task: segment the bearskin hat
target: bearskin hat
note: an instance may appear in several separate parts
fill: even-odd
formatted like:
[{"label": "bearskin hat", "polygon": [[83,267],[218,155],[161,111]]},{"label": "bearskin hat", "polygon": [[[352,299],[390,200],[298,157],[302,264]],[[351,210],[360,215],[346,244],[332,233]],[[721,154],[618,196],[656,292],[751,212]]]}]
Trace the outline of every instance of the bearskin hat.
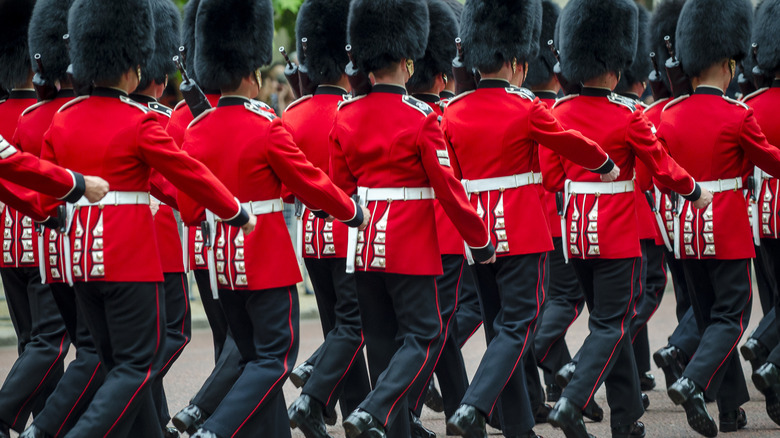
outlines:
[{"label": "bearskin hat", "polygon": [[[34,8],[29,28],[29,54],[33,68],[45,81],[67,80],[67,69],[70,64],[69,50],[67,41],[63,38],[68,32],[68,12],[74,0],[38,0]],[[38,71],[37,63],[34,58],[36,54],[40,54],[43,67],[43,72]]]},{"label": "bearskin hat", "polygon": [[467,0],[461,22],[460,35],[463,42],[466,66],[488,72],[498,71],[504,63],[516,59],[518,63],[529,61],[537,56],[539,49],[538,43],[542,24],[542,7],[541,0]]},{"label": "bearskin hat", "polygon": [[637,48],[634,60],[630,67],[626,68],[623,72],[621,79],[616,87],[615,92],[621,94],[627,92],[632,85],[642,82],[646,82],[652,69],[651,61],[649,55],[651,51],[649,35],[649,28],[650,14],[644,6],[638,5],[638,37]]},{"label": "bearskin hat", "polygon": [[543,0],[542,5],[543,11],[541,32],[539,40],[539,54],[534,59],[529,61],[529,65],[526,80],[527,86],[532,87],[546,83],[550,81],[553,75],[553,68],[557,62],[554,55],[548,46],[548,41],[555,39],[555,28],[560,12],[559,6],[551,0]]},{"label": "bearskin hat", "polygon": [[[662,71],[669,55],[664,38],[669,35],[673,40],[675,38],[678,19],[686,0],[663,0],[656,8],[651,18],[649,31],[650,45],[651,50],[655,53],[657,64]],[[664,82],[669,86],[668,76],[664,72],[661,76]]]},{"label": "bearskin hat", "polygon": [[0,0],[0,83],[10,89],[24,84],[29,77],[31,67],[28,49],[28,29],[35,4],[35,0]]},{"label": "bearskin hat", "polygon": [[452,60],[457,54],[455,42],[458,30],[457,20],[451,8],[445,4],[443,0],[427,0],[429,13],[430,29],[426,50],[423,57],[415,60],[415,72],[406,85],[411,93],[428,91],[432,86],[436,76],[443,73],[449,75],[452,70]]},{"label": "bearskin hat", "polygon": [[186,56],[183,64],[190,78],[199,83],[194,66],[194,58],[196,54],[195,45],[195,27],[198,8],[201,0],[188,0],[184,6],[182,12],[181,35],[182,46],[184,47]]},{"label": "bearskin hat", "polygon": [[159,84],[164,83],[167,75],[173,74],[177,69],[171,58],[177,55],[181,40],[181,19],[179,11],[175,4],[170,0],[150,0],[154,21],[155,29],[154,33],[156,44],[153,54],[142,67],[142,80],[137,89],[144,90],[154,81]]},{"label": "bearskin hat", "polygon": [[463,4],[461,3],[457,0],[443,0],[451,9],[455,16],[459,26],[461,18],[461,17],[463,10]]},{"label": "bearskin hat", "polygon": [[[306,0],[300,8],[296,23],[297,49],[301,63],[305,66],[310,79],[316,84],[337,82],[349,61],[345,48],[347,44],[347,21],[349,13],[350,0]],[[307,38],[307,46],[305,51],[302,44],[302,38]]]},{"label": "bearskin hat", "polygon": [[679,18],[675,40],[676,54],[685,73],[691,77],[696,77],[715,63],[724,59],[732,59],[739,61],[746,57],[750,46],[753,16],[753,10],[750,0],[688,0],[684,6]]},{"label": "bearskin hat", "polygon": [[757,63],[760,68],[768,74],[776,74],[780,69],[780,0],[763,0],[759,5],[756,11],[755,22],[752,41],[757,44]]}]

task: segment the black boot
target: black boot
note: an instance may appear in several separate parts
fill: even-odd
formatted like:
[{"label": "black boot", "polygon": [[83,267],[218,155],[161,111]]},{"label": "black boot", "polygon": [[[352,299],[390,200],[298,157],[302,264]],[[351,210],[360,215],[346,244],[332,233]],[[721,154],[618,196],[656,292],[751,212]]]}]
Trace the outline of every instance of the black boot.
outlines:
[{"label": "black boot", "polygon": [[344,422],[343,425],[347,438],[386,438],[384,427],[378,420],[369,413],[360,409],[357,409],[352,412]]},{"label": "black boot", "polygon": [[743,429],[747,424],[747,417],[744,409],[740,408],[727,412],[721,412],[719,415],[719,426],[720,432],[735,432],[740,429]]},{"label": "black boot", "polygon": [[414,412],[410,411],[410,422],[411,434],[412,438],[436,438],[436,434],[432,431],[426,428],[423,424],[420,419]]},{"label": "black boot", "polygon": [[649,391],[655,388],[656,384],[654,375],[648,372],[640,373],[639,377],[640,385],[640,389],[643,391]]},{"label": "black boot", "polygon": [[551,403],[555,403],[559,400],[562,393],[562,388],[554,383],[552,383],[547,386],[546,390],[547,396],[547,401]]},{"label": "black boot", "polygon": [[424,404],[428,407],[435,412],[440,413],[444,411],[444,402],[442,397],[432,377],[429,383]]},{"label": "black boot", "polygon": [[35,426],[36,425],[32,424],[21,434],[20,434],[19,438],[52,438],[51,436]]},{"label": "black boot", "polygon": [[626,425],[611,428],[612,434],[612,438],[645,438],[645,427],[643,423],[639,421],[635,421],[634,423]]},{"label": "black boot", "polygon": [[163,437],[166,438],[179,438],[180,434],[178,430],[174,427],[164,427],[163,430]]},{"label": "black boot", "polygon": [[561,429],[567,438],[590,438],[582,418],[582,413],[579,408],[572,403],[565,397],[561,397],[551,412],[548,418],[548,422],[554,427]]},{"label": "black boot", "polygon": [[466,438],[487,438],[486,425],[485,416],[480,412],[474,406],[463,404],[456,411],[447,421],[448,429],[456,434]]},{"label": "black boot", "polygon": [[291,371],[289,378],[296,388],[302,388],[306,383],[310,377],[315,367],[307,362],[303,362],[298,366]]},{"label": "black boot", "polygon": [[555,375],[555,381],[558,386],[564,389],[569,383],[573,377],[577,365],[573,362],[567,362]]},{"label": "black boot", "polygon": [[649,397],[646,393],[642,393],[641,396],[643,407],[645,411],[647,411],[650,405],[650,401]]},{"label": "black boot", "polygon": [[594,422],[601,422],[604,417],[604,411],[593,398],[586,406],[582,413],[583,416]]},{"label": "black boot", "polygon": [[765,391],[780,383],[780,369],[773,364],[767,362],[757,369],[752,376],[752,379],[757,389],[763,393]]},{"label": "black boot", "polygon": [[536,408],[534,414],[535,423],[538,424],[546,423],[550,412],[553,408],[549,404],[543,403]]},{"label": "black boot", "polygon": [[195,433],[205,421],[204,415],[200,408],[194,404],[190,404],[175,415],[170,422],[182,433],[186,432],[191,435]]},{"label": "black boot", "polygon": [[322,414],[323,408],[322,404],[312,398],[308,395],[302,393],[293,403],[288,410],[288,415],[292,429],[299,428],[306,438],[332,438],[328,433]]},{"label": "black boot", "polygon": [[682,405],[685,410],[689,425],[697,432],[707,437],[715,437],[718,433],[718,429],[716,423],[707,411],[705,401],[702,392],[693,381],[686,377],[682,377],[668,389],[668,395],[675,404]]},{"label": "black boot", "polygon": [[687,363],[685,359],[685,355],[679,348],[669,345],[653,353],[653,359],[657,366],[662,369],[665,377],[667,389],[681,377]]},{"label": "black boot", "polygon": [[754,373],[765,363],[769,354],[769,350],[757,340],[753,338],[749,338],[740,348],[740,351],[743,357],[750,362]]}]

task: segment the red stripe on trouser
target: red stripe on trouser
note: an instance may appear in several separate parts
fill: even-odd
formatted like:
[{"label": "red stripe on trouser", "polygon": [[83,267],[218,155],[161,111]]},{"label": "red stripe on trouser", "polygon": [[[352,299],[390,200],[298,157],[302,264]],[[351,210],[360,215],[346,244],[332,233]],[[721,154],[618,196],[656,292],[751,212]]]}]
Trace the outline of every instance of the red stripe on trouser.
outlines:
[{"label": "red stripe on trouser", "polygon": [[536,321],[541,311],[541,307],[539,301],[539,291],[541,290],[544,295],[544,277],[546,274],[545,263],[541,263],[543,258],[546,262],[546,253],[539,256],[539,261],[537,266],[537,270],[540,274],[537,279],[536,298],[537,296],[537,310],[534,318],[530,321],[523,344],[523,346],[519,355],[513,366],[512,371],[503,386],[501,390],[491,406],[490,410],[487,415],[487,417],[492,416],[493,411],[499,398],[515,371],[519,362],[523,356],[531,332],[530,328]]},{"label": "red stripe on trouser", "polygon": [[[109,429],[104,436],[104,438],[108,437],[124,415],[138,394],[150,380],[152,373],[152,368],[154,361],[153,359],[150,364],[145,377],[141,385],[139,386],[118,417]],[[160,344],[161,329],[160,320],[160,307],[159,284],[155,286],[156,305],[157,319],[156,317],[157,325],[157,336],[156,345],[153,357],[157,354]]]},{"label": "red stripe on trouser", "polygon": [[[617,348],[625,334],[625,321],[626,317],[631,310],[631,302],[630,300],[628,306],[621,322],[621,335],[617,341],[609,357],[601,371],[586,401],[585,405],[583,405],[582,410],[586,408],[592,398],[599,383]],[[633,297],[634,276],[636,261],[635,259],[632,265],[631,284],[631,292],[630,297]]]},{"label": "red stripe on trouser", "polygon": [[346,376],[350,370],[352,365],[353,365],[356,358],[360,353],[365,341],[362,330],[361,331],[361,341],[358,347],[352,357],[347,368],[345,370],[330,393],[325,404],[326,408],[329,405],[334,394],[342,381]]},{"label": "red stripe on trouser", "polygon": [[397,403],[403,398],[410,388],[415,382],[426,365],[430,355],[431,345],[438,340],[441,335],[443,327],[439,304],[438,286],[434,277],[435,300],[439,322],[439,331],[436,337],[430,341],[426,350],[426,356],[424,361],[412,380],[393,403],[390,408],[386,417],[383,422],[384,426],[387,426],[392,412]]},{"label": "red stripe on trouser", "polygon": [[63,422],[55,434],[55,437],[59,436],[63,429],[66,424],[81,400],[86,393],[94,379],[102,364],[99,361],[89,380],[83,390],[74,404],[68,413]]},{"label": "red stripe on trouser", "polygon": [[473,330],[465,339],[463,343],[461,343],[459,347],[462,348],[478,330],[482,327],[483,323],[480,321]]},{"label": "red stripe on trouser", "polygon": [[274,382],[255,407],[231,436],[231,438],[234,438],[260,407],[264,401],[277,385],[281,382],[283,383],[289,371],[289,355],[293,348],[295,337],[292,316],[293,306],[292,289],[288,288],[289,303],[288,324],[290,331],[290,344],[285,355],[284,364],[284,373]]},{"label": "red stripe on trouser", "polygon": [[[632,344],[633,344],[639,332],[646,326],[649,321],[654,315],[660,305],[660,299],[658,299],[655,306],[653,310],[644,323],[637,330],[633,335],[632,340]],[[662,253],[661,258],[661,270],[663,274],[664,279],[668,278],[665,267],[665,257]],[[666,279],[662,285],[665,285],[660,289],[662,294],[666,286]]]},{"label": "red stripe on trouser", "polygon": [[67,334],[64,334],[61,340],[59,348],[59,352],[55,360],[51,364],[35,389],[27,398],[23,404],[20,407],[15,417],[11,426],[15,427],[17,422],[25,407],[38,393],[51,371],[63,355],[64,345],[67,338]]},{"label": "red stripe on trouser", "polygon": [[[735,342],[732,346],[729,352],[721,362],[712,375],[708,381],[707,385],[705,387],[705,391],[707,391],[712,381],[712,380],[728,358],[730,357],[736,346],[744,333],[744,308],[740,315],[740,333],[737,337]],[[752,283],[750,274],[750,265],[748,262],[747,266],[748,274],[749,291],[748,304],[752,298]]]},{"label": "red stripe on trouser", "polygon": [[542,358],[539,361],[539,363],[543,363],[554,345],[560,339],[567,333],[570,328],[576,321],[579,315],[580,310],[579,309],[579,304],[584,300],[580,298],[574,306],[575,310],[575,315],[562,333],[551,342]]}]

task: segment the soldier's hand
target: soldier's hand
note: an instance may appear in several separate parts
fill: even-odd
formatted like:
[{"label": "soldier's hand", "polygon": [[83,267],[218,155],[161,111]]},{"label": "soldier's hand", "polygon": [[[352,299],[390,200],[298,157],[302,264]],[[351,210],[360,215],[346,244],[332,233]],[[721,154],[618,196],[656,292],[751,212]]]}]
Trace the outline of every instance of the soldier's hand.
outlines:
[{"label": "soldier's hand", "polygon": [[335,217],[331,215],[328,216],[328,217],[324,219],[327,223],[332,223],[335,219]]},{"label": "soldier's hand", "polygon": [[241,227],[242,231],[246,235],[250,234],[255,228],[257,223],[257,218],[254,214],[250,214],[249,221]]},{"label": "soldier's hand", "polygon": [[611,182],[616,181],[620,174],[620,169],[616,164],[609,173],[605,174],[602,174],[600,177],[602,182]]},{"label": "soldier's hand", "polygon": [[361,206],[361,207],[363,214],[363,220],[362,224],[358,227],[359,230],[363,230],[367,228],[369,224],[371,219],[371,215],[369,211],[366,207]]},{"label": "soldier's hand", "polygon": [[159,201],[155,200],[151,200],[150,203],[150,207],[153,218],[159,211],[161,205]]},{"label": "soldier's hand", "polygon": [[109,183],[105,180],[99,177],[91,176],[84,176],[85,183],[86,189],[84,195],[90,202],[97,202],[104,198],[109,191]]},{"label": "soldier's hand", "polygon": [[701,195],[698,200],[693,203],[693,206],[697,209],[704,209],[708,207],[712,203],[713,199],[713,194],[705,188],[701,187]]},{"label": "soldier's hand", "polygon": [[481,264],[492,264],[496,262],[497,258],[495,253],[494,253],[491,258],[487,260],[480,263]]}]

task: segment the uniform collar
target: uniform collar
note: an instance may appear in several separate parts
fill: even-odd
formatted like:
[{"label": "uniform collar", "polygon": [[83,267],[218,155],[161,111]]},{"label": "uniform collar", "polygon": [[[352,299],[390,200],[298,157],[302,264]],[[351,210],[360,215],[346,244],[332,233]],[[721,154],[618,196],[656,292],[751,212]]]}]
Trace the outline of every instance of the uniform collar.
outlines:
[{"label": "uniform collar", "polygon": [[341,87],[332,85],[319,85],[315,91],[313,95],[329,95],[342,96],[347,94],[347,90]]},{"label": "uniform collar", "polygon": [[95,87],[90,96],[102,97],[119,98],[123,96],[126,97],[129,95],[126,92],[117,88],[99,87]]},{"label": "uniform collar", "polygon": [[412,95],[417,99],[427,103],[434,103],[434,104],[440,101],[440,97],[434,94],[426,93],[416,93]]},{"label": "uniform collar", "polygon": [[382,83],[380,84],[375,84],[372,88],[371,92],[388,93],[406,95],[407,91],[405,87],[394,84]]},{"label": "uniform collar", "polygon": [[479,89],[488,88],[502,88],[502,89],[510,87],[510,82],[504,79],[488,78],[482,78],[479,83],[478,86]]},{"label": "uniform collar", "polygon": [[132,93],[129,97],[134,101],[143,104],[147,104],[155,102],[158,100],[150,96],[140,94]]},{"label": "uniform collar", "polygon": [[606,97],[610,96],[613,92],[612,90],[606,88],[596,87],[587,87],[583,86],[580,95],[584,96],[597,97]]},{"label": "uniform collar", "polygon": [[699,85],[694,92],[694,94],[701,95],[712,95],[722,97],[724,94],[723,90],[713,86],[703,85]]},{"label": "uniform collar", "polygon": [[9,99],[38,99],[35,91],[31,89],[12,89],[9,94]]},{"label": "uniform collar", "polygon": [[534,95],[539,98],[542,99],[554,100],[557,99],[557,94],[554,92],[550,90],[542,90],[538,91],[533,91]]},{"label": "uniform collar", "polygon": [[225,95],[220,98],[218,102],[217,107],[237,106],[243,106],[247,103],[251,103],[250,99],[242,96],[230,95]]},{"label": "uniform collar", "polygon": [[773,82],[771,86],[773,88],[780,88],[780,79],[776,78]]},{"label": "uniform collar", "polygon": [[62,89],[60,90],[59,90],[55,98],[69,98],[76,97],[75,91],[72,89]]},{"label": "uniform collar", "polygon": [[447,90],[445,90],[440,93],[440,98],[443,99],[452,99],[456,97],[456,95],[454,92]]}]

